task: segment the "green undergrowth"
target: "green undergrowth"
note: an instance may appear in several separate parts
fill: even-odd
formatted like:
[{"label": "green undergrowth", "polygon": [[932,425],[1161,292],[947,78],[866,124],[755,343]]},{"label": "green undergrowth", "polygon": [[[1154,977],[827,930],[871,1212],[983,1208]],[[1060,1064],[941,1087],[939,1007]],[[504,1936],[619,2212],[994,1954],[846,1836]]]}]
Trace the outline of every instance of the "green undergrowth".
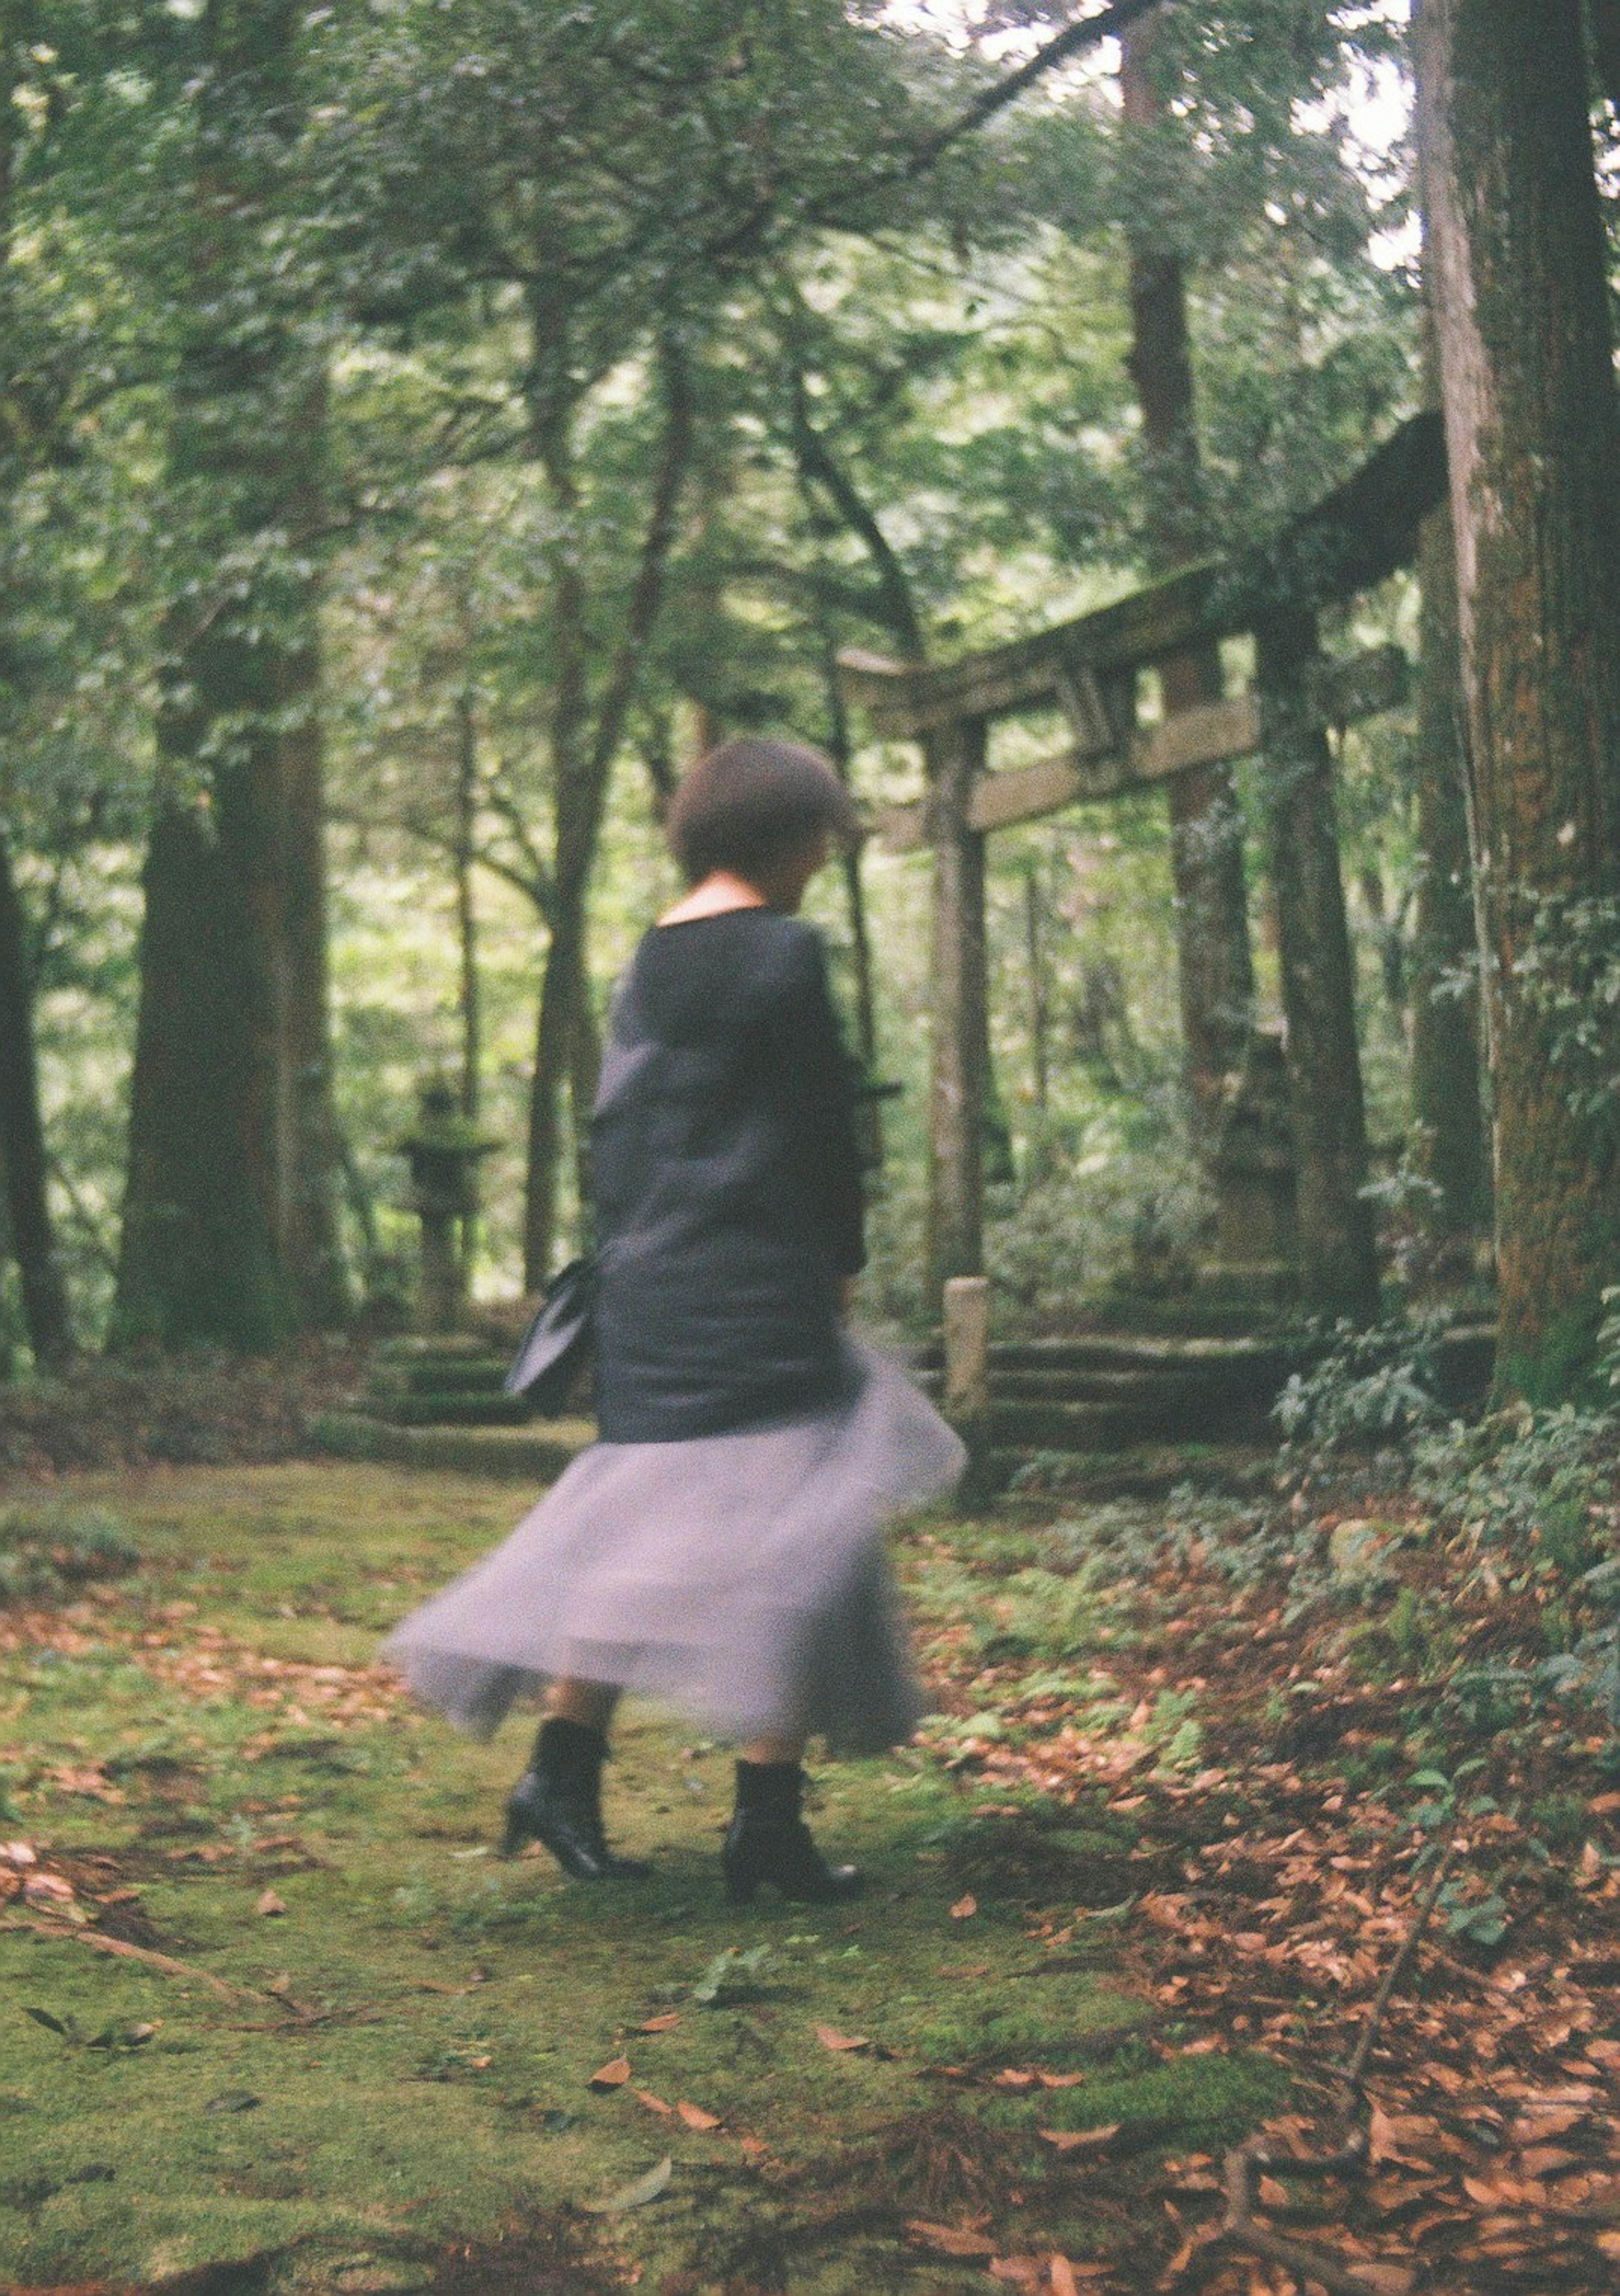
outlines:
[{"label": "green undergrowth", "polygon": [[[120,1578],[75,1587],[37,1639],[0,1636],[0,1828],[70,1878],[98,1928],[182,1967],[103,1956],[15,1897],[0,1916],[0,2282],[153,2281],[225,2259],[260,2258],[268,2284],[377,2290],[412,2285],[410,2256],[544,2222],[571,2224],[601,2267],[707,2290],[706,2271],[816,2293],[919,2285],[904,2219],[984,2203],[1008,2244],[1103,2254],[1123,2232],[1036,2132],[1123,2123],[1132,2150],[1202,2144],[1246,2127],[1276,2102],[1278,2077],[1265,2060],[1176,2054],[1121,1976],[1107,1914],[1060,1950],[1080,1901],[1113,1892],[1134,1839],[1127,1819],[1080,1825],[1052,1810],[988,1814],[945,1749],[819,1769],[817,1833],[869,1868],[870,1895],[854,1906],[728,1910],[718,1889],[716,1843],[730,1799],[729,1754],[651,1710],[627,1713],[609,1786],[615,1837],[655,1860],[656,1878],[634,1890],[580,1891],[538,1857],[503,1864],[489,1850],[499,1801],[525,1751],[526,1722],[482,1747],[398,1702],[367,1667],[386,1626],[510,1526],[513,1496],[479,1481],[356,1464],[167,1471],[121,1484],[80,1477],[52,1504],[110,1511]],[[953,1604],[972,1635],[1039,1636],[1051,1536],[936,1521],[917,1533],[908,1562],[930,1615]],[[1103,1594],[1085,1575],[1066,1583],[1067,1624],[1047,1629],[1051,1664]],[[1004,2067],[1080,2071],[1081,2081],[1020,2094],[993,2081]],[[594,2212],[669,2160],[667,2187],[645,2205]],[[979,2267],[931,2259],[930,2294],[983,2284]],[[639,2097],[719,2116],[701,2131]],[[629,2079],[596,2090],[591,2074],[623,2054]]]}]

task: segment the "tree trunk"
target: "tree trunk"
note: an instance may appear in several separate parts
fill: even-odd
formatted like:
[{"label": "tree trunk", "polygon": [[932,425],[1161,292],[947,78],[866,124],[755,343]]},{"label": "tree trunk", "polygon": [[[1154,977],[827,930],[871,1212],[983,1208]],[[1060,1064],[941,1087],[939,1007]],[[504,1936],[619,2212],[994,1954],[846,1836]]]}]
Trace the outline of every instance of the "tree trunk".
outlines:
[{"label": "tree trunk", "polygon": [[292,1320],[263,1183],[264,1091],[258,1034],[250,1021],[267,1003],[244,917],[231,790],[222,783],[212,816],[200,806],[164,805],[152,827],[143,878],[145,904],[140,950],[141,988],[131,1104],[129,1160],[111,1344],[214,1342],[257,1354],[283,1341]]},{"label": "tree trunk", "polygon": [[984,1136],[989,1070],[985,870],[986,836],[966,826],[968,795],[986,760],[986,729],[982,721],[961,721],[939,732],[929,742],[934,876],[933,931],[933,1054],[930,1103],[930,1193],[928,1249],[930,1302],[940,1299],[948,1278],[982,1274]]},{"label": "tree trunk", "polygon": [[[168,454],[176,512],[197,554],[234,563],[232,589],[211,598],[194,582],[173,609],[159,742],[164,772],[148,865],[129,1162],[113,1338],[272,1346],[294,1325],[337,1322],[347,1307],[336,1221],[337,1164],[327,1029],[326,926],[315,587],[307,537],[317,516],[325,398],[317,360],[264,310],[259,217],[275,197],[275,156],[298,128],[291,79],[299,11],[287,0],[219,0],[206,12],[214,68],[200,92],[192,317],[175,390]],[[210,1160],[228,1152],[236,1167],[226,1176]]]},{"label": "tree trunk", "polygon": [[58,1259],[47,1187],[47,1161],[40,1103],[33,1013],[34,997],[21,906],[6,840],[0,834],[0,1193],[4,1193],[9,1249],[17,1265],[26,1329],[36,1362],[44,1369],[58,1369],[72,1357],[73,1347],[68,1304]]},{"label": "tree trunk", "polygon": [[460,1108],[463,1119],[476,1126],[481,1102],[482,1024],[474,874],[477,854],[477,727],[473,696],[464,691],[456,701],[457,743],[455,803],[454,888],[458,960],[458,1003],[461,1038]]},{"label": "tree trunk", "polygon": [[[29,1342],[37,1364],[52,1369],[70,1358],[73,1347],[68,1305],[56,1252],[47,1186],[47,1169],[35,1043],[33,984],[21,906],[8,845],[0,829],[0,1271],[8,1256],[15,1259]],[[12,251],[13,183],[21,119],[15,103],[21,28],[12,23],[0,36],[0,291],[6,291]],[[9,454],[0,464],[0,493],[10,502],[17,473]],[[10,1366],[5,1334],[0,1331],[0,1374]],[[0,395],[4,393],[10,376],[0,365]]]},{"label": "tree trunk", "polygon": [[580,984],[569,1081],[569,1109],[572,1121],[579,1250],[588,1249],[593,1234],[594,1179],[591,1152],[593,1116],[601,1078],[602,1047],[587,965]]},{"label": "tree trunk", "polygon": [[[289,612],[294,633],[276,668],[276,730],[267,762],[274,794],[276,841],[269,874],[266,926],[282,989],[278,1001],[282,1037],[274,1053],[276,1094],[286,1111],[278,1128],[281,1161],[276,1240],[299,1322],[306,1329],[336,1329],[347,1320],[351,1302],[340,1231],[340,1160],[338,1144],[331,1052],[323,727],[322,723],[318,578],[305,570]],[[321,517],[320,482],[327,413],[325,377],[299,358],[304,398],[283,449],[288,489],[282,516],[292,535],[313,533]]]},{"label": "tree trunk", "polygon": [[1531,38],[1516,0],[1424,0],[1415,22],[1419,133],[1456,542],[1461,662],[1492,1007],[1501,1392],[1546,1404],[1575,1392],[1591,1375],[1602,1288],[1620,1281],[1620,1171],[1611,1094],[1620,1062],[1620,1013],[1591,995],[1595,969],[1614,959],[1620,840],[1620,461],[1603,231],[1595,180],[1580,0],[1542,0]]},{"label": "tree trunk", "polygon": [[525,1284],[532,1292],[546,1282],[553,1253],[563,1090],[579,1037],[586,931],[586,905],[611,768],[624,734],[646,649],[656,624],[692,444],[694,412],[691,373],[679,346],[668,340],[659,355],[667,419],[634,586],[593,727],[587,723],[585,594],[577,551],[566,529],[578,505],[566,422],[543,418],[536,427],[538,449],[565,527],[552,576],[554,643],[560,666],[553,695],[552,758],[556,793],[556,857],[552,881],[552,930],[544,973],[531,1092],[525,1233]]},{"label": "tree trunk", "polygon": [[1600,86],[1611,106],[1620,112],[1620,0],[1587,0]]},{"label": "tree trunk", "polygon": [[[843,853],[842,865],[853,958],[857,1048],[870,1083],[875,1079],[878,1054],[875,980],[861,850],[857,844]],[[836,646],[829,635],[822,655],[823,678],[829,720],[828,752],[842,782],[850,784],[853,749],[847,711],[838,676]],[[880,1154],[881,1133],[878,1103],[871,1108],[873,1147]]]},{"label": "tree trunk", "polygon": [[[1168,790],[1181,1011],[1187,1079],[1197,1129],[1204,1131],[1220,1102],[1225,1078],[1239,1069],[1252,1020],[1254,981],[1249,943],[1240,811],[1231,770],[1217,765],[1174,777]],[[1187,563],[1207,548],[1184,270],[1180,256],[1133,230],[1127,241],[1133,340],[1127,363],[1141,408],[1149,499],[1149,523],[1157,572]],[[1122,116],[1130,127],[1151,128],[1163,110],[1151,77],[1150,58],[1158,20],[1151,16],[1127,29],[1121,40]],[[1221,697],[1223,686],[1219,648],[1211,647],[1166,661],[1161,670],[1164,707],[1168,715]]]},{"label": "tree trunk", "polygon": [[1420,552],[1420,646],[1418,690],[1417,790],[1420,869],[1412,968],[1412,1107],[1417,1133],[1417,1168],[1436,1191],[1428,1224],[1442,1237],[1483,1228],[1490,1216],[1490,1165],[1482,1086],[1477,922],[1473,901],[1457,616],[1455,542],[1449,505],[1442,505],[1426,520]]},{"label": "tree trunk", "polygon": [[1033,1104],[1043,1119],[1050,1103],[1050,1001],[1046,969],[1043,890],[1039,868],[1033,863],[1027,867],[1024,881],[1025,939],[1029,988],[1029,1020]]},{"label": "tree trunk", "polygon": [[277,1037],[269,1049],[277,1111],[274,1234],[298,1323],[306,1329],[337,1329],[347,1320],[350,1301],[339,1227],[340,1171],[332,1093],[323,731],[319,713],[320,666],[315,628],[316,602],[312,585],[301,604],[308,637],[287,649],[279,666],[277,728],[264,761],[274,814],[273,848],[264,876],[253,883],[275,988]]},{"label": "tree trunk", "polygon": [[1291,1118],[1297,1167],[1297,1199],[1302,1291],[1306,1306],[1317,1313],[1365,1321],[1377,1316],[1379,1283],[1370,1208],[1361,1193],[1367,1181],[1365,1125],[1351,955],[1339,864],[1332,756],[1314,698],[1321,657],[1313,618],[1301,614],[1269,623],[1257,631],[1257,672],[1264,724],[1264,795],[1277,910]]}]

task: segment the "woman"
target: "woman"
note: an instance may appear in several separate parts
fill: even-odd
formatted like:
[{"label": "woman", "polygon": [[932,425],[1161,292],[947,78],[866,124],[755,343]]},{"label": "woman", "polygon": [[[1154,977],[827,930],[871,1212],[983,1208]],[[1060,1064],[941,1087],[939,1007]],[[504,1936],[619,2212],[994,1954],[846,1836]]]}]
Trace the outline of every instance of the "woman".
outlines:
[{"label": "woman", "polygon": [[741,1745],[723,1871],[734,1903],[767,1882],[798,1901],[832,1902],[859,1890],[856,1870],[826,1864],[801,1817],[805,1740],[817,1731],[847,1751],[880,1751],[909,1736],[919,1711],[880,1534],[888,1515],[953,1483],[963,1460],[957,1439],[895,1367],[848,1340],[842,1325],[864,1249],[852,1070],[840,1045],[819,935],[795,917],[810,881],[855,824],[846,791],[819,753],[793,744],[736,739],[707,755],[675,792],[667,832],[691,890],[643,939],[618,993],[593,1127],[598,1257],[596,1395],[601,1440],[574,1463],[503,1546],[406,1621],[389,1643],[416,1691],[470,1726],[492,1728],[518,1693],[548,1677],[547,1718],[507,1808],[507,1850],[536,1838],[579,1880],[629,1879],[648,1870],[606,1844],[600,1778],[615,1701],[625,1687],[661,1695]]}]

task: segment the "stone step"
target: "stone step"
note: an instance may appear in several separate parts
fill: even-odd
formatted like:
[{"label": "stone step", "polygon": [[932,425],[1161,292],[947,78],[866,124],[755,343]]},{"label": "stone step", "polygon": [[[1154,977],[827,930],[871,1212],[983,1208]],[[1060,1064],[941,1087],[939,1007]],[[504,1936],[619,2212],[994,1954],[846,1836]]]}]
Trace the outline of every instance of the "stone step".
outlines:
[{"label": "stone step", "polygon": [[380,1400],[408,1395],[458,1394],[500,1395],[508,1365],[508,1358],[489,1355],[442,1357],[423,1357],[402,1362],[378,1362],[373,1367],[368,1384],[368,1393]]},{"label": "stone step", "polygon": [[376,1349],[375,1359],[378,1363],[404,1365],[427,1361],[446,1361],[487,1357],[491,1351],[489,1341],[470,1332],[434,1334],[400,1333],[382,1341]]},{"label": "stone step", "polygon": [[1101,1404],[1047,1402],[1026,1403],[994,1401],[990,1413],[990,1437],[994,1448],[1111,1452],[1152,1439],[1154,1430],[1144,1426],[1141,1414]]},{"label": "stone step", "polygon": [[1157,1404],[1148,1400],[1128,1406],[1084,1401],[1003,1399],[994,1398],[990,1415],[991,1442],[996,1447],[1046,1449],[1108,1450],[1179,1441],[1238,1444],[1264,1440],[1270,1432],[1269,1400],[1264,1398],[1241,1407],[1205,1403],[1195,1409],[1181,1399]]},{"label": "stone step", "polygon": [[495,1393],[436,1392],[398,1395],[378,1403],[376,1414],[398,1426],[495,1426],[525,1424],[534,1415],[523,1398]]},{"label": "stone step", "polygon": [[[1271,1412],[1292,1372],[1306,1368],[1318,1348],[1271,1341],[1117,1340],[1084,1337],[998,1344],[990,1350],[991,1439],[998,1447],[1102,1451],[1136,1444],[1173,1442],[1263,1443],[1280,1439]],[[1488,1390],[1493,1361],[1494,1332],[1483,1325],[1458,1328],[1442,1344],[1438,1388],[1447,1409],[1464,1409],[1481,1401]],[[944,1382],[937,1350],[912,1374],[937,1400]]]},{"label": "stone step", "polygon": [[[989,1353],[993,1377],[1051,1376],[1144,1373],[1215,1376],[1235,1372],[1284,1377],[1299,1359],[1300,1351],[1278,1341],[1240,1338],[1167,1339],[1137,1335],[1084,1334],[1074,1337],[993,1343]],[[919,1352],[915,1361],[922,1370],[938,1372],[943,1357],[937,1343]]]},{"label": "stone step", "polygon": [[544,1428],[404,1426],[352,1411],[324,1414],[314,1422],[310,1431],[316,1448],[331,1456],[475,1475],[537,1486],[552,1482],[594,1439],[594,1427],[584,1421],[547,1422]]}]

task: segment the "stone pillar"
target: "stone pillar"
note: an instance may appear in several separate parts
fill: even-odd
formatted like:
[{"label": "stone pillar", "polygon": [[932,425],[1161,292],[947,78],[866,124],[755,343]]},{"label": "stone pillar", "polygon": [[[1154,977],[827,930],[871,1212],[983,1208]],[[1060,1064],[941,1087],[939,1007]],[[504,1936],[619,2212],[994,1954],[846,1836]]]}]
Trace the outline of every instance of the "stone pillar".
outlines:
[{"label": "stone pillar", "polygon": [[970,1507],[986,1496],[991,1432],[989,1365],[989,1284],[982,1275],[949,1278],[943,1286],[943,1410],[966,1446],[970,1457],[959,1496]]}]

